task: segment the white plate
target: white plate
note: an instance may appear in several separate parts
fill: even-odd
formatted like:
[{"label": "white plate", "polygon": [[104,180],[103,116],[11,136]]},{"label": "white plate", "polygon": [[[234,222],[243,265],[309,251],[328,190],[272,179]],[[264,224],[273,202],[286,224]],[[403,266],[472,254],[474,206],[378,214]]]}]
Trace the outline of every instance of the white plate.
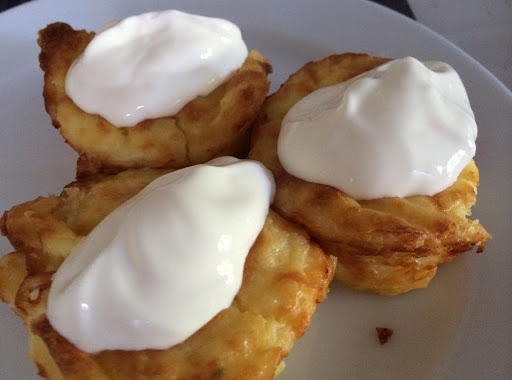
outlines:
[{"label": "white plate", "polygon": [[[423,59],[443,60],[454,66],[465,82],[479,127],[479,136],[476,161],[481,171],[481,185],[474,213],[494,236],[484,254],[469,253],[442,267],[429,288],[393,298],[386,298],[358,292],[334,285],[327,301],[320,306],[307,333],[296,345],[287,361],[287,369],[278,379],[386,378],[445,379],[509,378],[512,372],[512,209],[510,200],[512,179],[512,94],[472,58],[436,34],[407,19],[371,3],[356,0],[314,2],[309,0],[263,1],[184,0],[180,1],[56,1],[42,0],[0,13],[0,209],[5,210],[14,205],[41,195],[60,192],[62,187],[73,179],[76,155],[63,141],[45,113],[41,94],[43,77],[37,62],[37,30],[54,21],[65,21],[77,28],[96,29],[107,21],[146,11],[171,7],[205,15],[224,17],[240,25],[249,48],[257,48],[273,62],[272,91],[303,64],[335,52],[366,52],[376,55],[394,57],[410,55]],[[3,303],[0,307],[0,379],[36,379],[36,369],[27,355],[27,337],[23,325]],[[396,333],[385,346],[378,345],[375,329],[378,325],[392,327]],[[11,249],[6,239],[0,238],[0,252],[5,253]]]}]

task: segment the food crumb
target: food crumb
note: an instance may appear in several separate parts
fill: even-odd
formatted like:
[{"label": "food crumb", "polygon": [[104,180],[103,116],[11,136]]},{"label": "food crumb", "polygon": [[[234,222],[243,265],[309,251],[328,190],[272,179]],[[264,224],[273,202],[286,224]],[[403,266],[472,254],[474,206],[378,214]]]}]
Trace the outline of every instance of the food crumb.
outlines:
[{"label": "food crumb", "polygon": [[376,327],[376,329],[379,341],[381,345],[383,345],[387,343],[390,338],[393,334],[393,329],[385,327]]}]

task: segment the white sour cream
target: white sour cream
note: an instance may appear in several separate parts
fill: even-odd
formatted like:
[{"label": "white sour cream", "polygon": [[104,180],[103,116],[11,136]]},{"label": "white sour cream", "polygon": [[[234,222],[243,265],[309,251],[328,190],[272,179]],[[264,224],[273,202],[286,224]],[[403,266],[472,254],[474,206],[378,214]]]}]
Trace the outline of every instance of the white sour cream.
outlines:
[{"label": "white sour cream", "polygon": [[379,67],[340,84],[320,89],[303,98],[288,113],[283,120],[278,142],[278,156],[285,170],[291,174],[306,181],[333,186],[356,199],[371,199],[385,197],[405,197],[415,195],[434,195],[453,184],[462,170],[474,156],[477,128],[465,89],[458,75],[448,64],[440,62],[422,62],[410,57],[389,62]]},{"label": "white sour cream", "polygon": [[198,165],[170,173],[155,180],[137,195],[113,211],[86,237],[76,247],[54,275],[49,297],[47,316],[52,326],[80,349],[90,353],[112,349],[130,350],[163,349],[182,342],[211,320],[218,312],[230,306],[241,285],[246,256],[264,224],[275,189],[273,177],[263,165],[254,161],[223,157],[202,165]]},{"label": "white sour cream", "polygon": [[231,76],[245,62],[248,52],[238,27],[229,21],[188,14],[174,10],[158,11],[127,18],[121,21],[108,24],[99,31],[82,54],[72,65],[67,73],[65,87],[67,94],[80,108],[89,113],[100,115],[116,126],[133,126],[142,120],[174,115],[195,97],[207,95]]}]

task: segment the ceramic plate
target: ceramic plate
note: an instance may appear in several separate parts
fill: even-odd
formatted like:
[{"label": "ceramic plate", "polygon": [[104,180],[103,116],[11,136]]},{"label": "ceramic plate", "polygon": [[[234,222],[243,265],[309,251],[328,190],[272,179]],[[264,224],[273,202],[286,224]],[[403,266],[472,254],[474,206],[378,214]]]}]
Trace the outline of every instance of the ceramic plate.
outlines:
[{"label": "ceramic plate", "polygon": [[[273,64],[272,91],[304,63],[337,52],[365,52],[380,56],[399,57],[410,55],[425,60],[440,60],[448,62],[458,71],[466,86],[479,127],[476,161],[481,173],[478,203],[473,213],[494,236],[484,254],[469,253],[442,267],[428,288],[391,298],[356,292],[334,283],[329,298],[319,308],[305,336],[299,340],[286,361],[287,367],[279,379],[396,379],[509,378],[512,373],[512,206],[510,201],[512,178],[512,94],[476,61],[440,36],[412,21],[372,3],[352,0],[315,2],[308,0],[262,1],[189,0],[185,1],[96,0],[56,1],[39,0],[0,14],[0,209],[5,210],[16,204],[60,191],[64,185],[73,180],[76,155],[63,141],[45,112],[41,94],[43,77],[38,65],[37,31],[50,22],[66,21],[76,28],[96,29],[108,21],[151,10],[174,8],[204,15],[227,18],[239,25],[249,48],[258,48]],[[0,379],[37,379],[37,370],[28,356],[27,335],[22,324],[4,303],[0,307]],[[386,345],[379,345],[375,331],[378,326],[392,327],[395,333]],[[0,238],[0,253],[8,253],[11,248],[7,240]]]}]

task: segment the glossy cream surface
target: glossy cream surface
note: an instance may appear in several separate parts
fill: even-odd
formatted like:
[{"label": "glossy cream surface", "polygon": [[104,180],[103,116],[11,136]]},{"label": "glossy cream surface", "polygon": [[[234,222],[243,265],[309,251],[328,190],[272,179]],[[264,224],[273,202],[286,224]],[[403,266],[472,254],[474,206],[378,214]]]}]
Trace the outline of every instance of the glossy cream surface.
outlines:
[{"label": "glossy cream surface", "polygon": [[283,120],[278,142],[278,156],[285,170],[291,174],[306,181],[333,186],[356,199],[370,199],[386,197],[404,197],[416,195],[434,195],[453,184],[462,170],[475,155],[477,127],[467,94],[459,76],[448,64],[440,62],[421,62],[411,57],[394,60],[340,84],[320,89],[306,96],[292,107]]},{"label": "glossy cream surface", "polygon": [[167,348],[182,342],[203,326],[219,312],[230,306],[241,285],[246,257],[264,224],[275,189],[272,174],[258,162],[227,157],[222,157],[209,162],[176,171],[156,179],[138,194],[114,210],[88,235],[75,248],[54,275],[49,296],[47,318],[57,331],[83,351],[94,352],[111,349],[132,350]]},{"label": "glossy cream surface", "polygon": [[117,127],[131,127],[144,120],[174,115],[190,101],[198,96],[205,96],[227,80],[245,62],[248,52],[238,27],[227,20],[194,15],[174,10],[168,10],[129,17],[121,21],[108,24],[102,28],[68,70],[65,85],[66,93],[80,108],[89,113],[100,115]]}]

